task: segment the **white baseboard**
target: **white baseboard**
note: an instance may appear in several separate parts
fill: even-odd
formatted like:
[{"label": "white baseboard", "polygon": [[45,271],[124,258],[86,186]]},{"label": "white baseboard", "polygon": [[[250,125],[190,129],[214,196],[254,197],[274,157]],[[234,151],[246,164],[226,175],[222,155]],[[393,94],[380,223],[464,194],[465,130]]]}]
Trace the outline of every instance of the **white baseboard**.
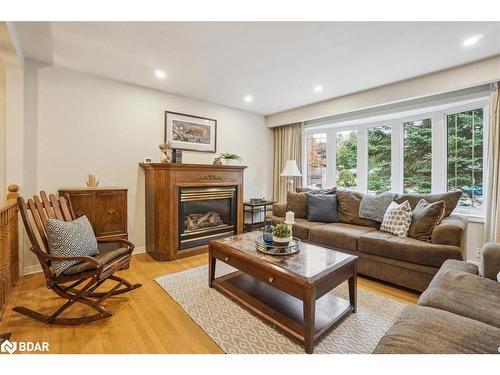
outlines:
[{"label": "white baseboard", "polygon": [[135,248],[134,247],[133,254],[134,255],[144,253],[146,252],[146,246],[139,246]]},{"label": "white baseboard", "polygon": [[23,269],[23,276],[40,272],[42,272],[40,265],[36,264],[38,265],[25,266]]},{"label": "white baseboard", "polygon": [[[42,272],[42,270],[39,264],[35,264],[37,265],[25,266],[23,269],[23,276],[24,276],[36,273]],[[145,253],[146,251],[146,246],[139,246],[134,249],[134,250],[132,255],[136,255],[138,254]]]}]

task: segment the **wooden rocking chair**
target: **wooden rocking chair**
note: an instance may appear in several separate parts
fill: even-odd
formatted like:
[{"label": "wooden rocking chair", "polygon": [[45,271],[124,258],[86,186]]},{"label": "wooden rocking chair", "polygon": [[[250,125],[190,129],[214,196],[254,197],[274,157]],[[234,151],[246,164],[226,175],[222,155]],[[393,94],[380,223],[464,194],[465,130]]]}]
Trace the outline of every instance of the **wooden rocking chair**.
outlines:
[{"label": "wooden rocking chair", "polygon": [[[69,300],[49,316],[24,307],[16,307],[12,310],[48,324],[57,324],[74,325],[103,319],[111,316],[112,312],[105,309],[101,303],[109,297],[121,294],[138,288],[142,284],[132,284],[122,278],[114,275],[115,272],[129,265],[134,246],[131,242],[121,239],[98,240],[99,243],[106,242],[121,242],[125,247],[117,249],[102,251],[95,257],[83,256],[61,257],[49,255],[45,225],[47,218],[52,218],[71,222],[75,217],[70,201],[64,197],[57,197],[51,193],[49,197],[43,190],[39,197],[35,196],[26,203],[22,197],[17,197],[21,215],[32,246],[31,251],[37,256],[45,276],[47,287],[63,298]],[[75,303],[82,303],[96,310],[98,314],[75,318],[59,318],[60,314]],[[68,268],[61,275],[56,276],[51,267],[51,261],[76,260],[81,262]],[[116,281],[117,285],[105,292],[94,291],[108,279]],[[78,288],[83,283],[83,287]]]}]

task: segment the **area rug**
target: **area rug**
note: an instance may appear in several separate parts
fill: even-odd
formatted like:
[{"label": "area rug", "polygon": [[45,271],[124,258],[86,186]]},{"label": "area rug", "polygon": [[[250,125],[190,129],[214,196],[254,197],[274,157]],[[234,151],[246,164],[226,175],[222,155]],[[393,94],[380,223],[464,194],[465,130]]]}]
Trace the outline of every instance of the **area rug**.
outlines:
[{"label": "area rug", "polygon": [[[304,353],[303,347],[299,343],[235,302],[214,289],[208,287],[208,265],[181,272],[162,276],[154,279],[186,312],[227,354],[283,354]],[[314,354],[341,353],[345,354],[356,353],[371,353],[380,339],[395,321],[407,304],[395,300],[358,287],[358,308],[356,313],[349,316],[315,345]],[[217,262],[217,276],[234,271],[233,267]],[[348,290],[347,282],[340,285],[332,292],[347,299]]]}]

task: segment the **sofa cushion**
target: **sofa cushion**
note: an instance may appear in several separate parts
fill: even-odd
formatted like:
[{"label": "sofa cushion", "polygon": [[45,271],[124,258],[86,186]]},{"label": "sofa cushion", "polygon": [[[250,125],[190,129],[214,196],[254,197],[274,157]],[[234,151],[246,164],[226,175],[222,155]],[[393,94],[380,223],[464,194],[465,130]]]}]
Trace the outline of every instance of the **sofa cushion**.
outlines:
[{"label": "sofa cushion", "polygon": [[452,192],[433,194],[399,194],[395,199],[396,203],[401,203],[408,200],[413,210],[421,199],[423,199],[430,203],[432,203],[443,200],[445,204],[445,212],[444,216],[446,217],[450,215],[457,205],[462,193],[461,191]]},{"label": "sofa cushion", "polygon": [[500,284],[493,280],[487,279],[477,275],[447,266],[441,268],[431,282],[428,288],[421,296],[418,303],[423,306],[427,306],[447,311],[485,323],[496,327],[500,329]]},{"label": "sofa cushion", "polygon": [[[115,259],[128,253],[129,249],[125,247],[126,248],[111,249],[107,249],[99,250],[99,254],[95,258],[97,261],[103,264],[107,264]],[[81,262],[70,267],[63,272],[63,275],[72,275],[91,270],[95,269],[96,265],[92,263],[86,262]]]},{"label": "sofa cushion", "polygon": [[337,190],[337,188],[336,187],[330,188],[321,189],[304,187],[296,187],[296,192],[299,193],[303,192],[311,194],[335,194]]},{"label": "sofa cushion", "polygon": [[490,242],[483,245],[481,253],[480,274],[482,276],[494,280],[496,279],[498,282],[498,276],[500,273],[500,243],[494,243]]},{"label": "sofa cushion", "polygon": [[332,223],[330,224],[324,224],[311,227],[309,231],[309,240],[319,244],[323,244],[328,246],[352,251],[356,251],[358,248],[358,238],[364,234],[375,230],[375,228],[366,227],[343,223]]},{"label": "sofa cushion", "polygon": [[448,245],[452,245],[462,248],[465,253],[465,236],[467,229],[467,218],[457,215],[453,214],[448,217],[446,217],[433,229],[431,237],[431,243],[437,244]]},{"label": "sofa cushion", "polygon": [[[310,227],[311,228],[315,226],[324,224],[325,223],[309,221],[306,219],[302,219],[298,218],[300,219],[295,219],[295,224],[293,224],[292,229],[293,235],[302,239],[308,239]],[[273,225],[284,222],[286,218],[278,217],[273,217]]]},{"label": "sofa cushion", "polygon": [[380,227],[380,223],[376,221],[372,220],[366,219],[359,217],[359,206],[361,201],[363,197],[363,194],[358,192],[345,190],[337,190],[337,206],[339,218],[339,222],[356,225],[370,227],[378,229]]},{"label": "sofa cushion", "polygon": [[460,247],[445,245],[436,245],[406,237],[398,237],[382,231],[373,231],[360,236],[358,243],[358,250],[361,252],[418,264],[440,267],[446,259],[462,259]]},{"label": "sofa cushion", "polygon": [[296,218],[303,218],[301,219],[307,218],[307,197],[306,193],[302,193],[288,192],[287,195],[287,201],[286,210],[294,212]]},{"label": "sofa cushion", "polygon": [[444,215],[444,209],[445,205],[444,201],[438,201],[433,203],[429,203],[422,198],[412,211],[411,224],[407,235],[418,240],[429,242],[434,228],[442,219]]},{"label": "sofa cushion", "polygon": [[451,354],[498,353],[498,348],[500,341],[500,329],[480,322],[445,311],[423,306],[414,305],[406,308],[396,322],[386,333],[375,348],[374,353],[383,354]]},{"label": "sofa cushion", "polygon": [[363,195],[362,199],[359,206],[359,215],[361,218],[374,220],[378,222],[382,222],[387,209],[393,200],[394,200],[395,194],[390,192],[374,195],[369,194]]},{"label": "sofa cushion", "polygon": [[307,193],[307,198],[308,220],[311,221],[325,222],[328,223],[334,222],[338,222],[337,203],[337,199],[335,194],[313,194]]},{"label": "sofa cushion", "polygon": [[446,260],[440,268],[438,272],[447,270],[451,270],[460,271],[474,275],[478,275],[479,273],[479,269],[477,265],[463,261],[459,260],[449,259],[450,260]]},{"label": "sofa cushion", "polygon": [[286,206],[287,206],[286,202],[276,202],[278,203],[274,203],[272,207],[272,215],[275,216],[281,217],[285,217],[286,213]]},{"label": "sofa cushion", "polygon": [[383,221],[381,225],[380,230],[390,233],[399,237],[406,237],[411,223],[411,219],[412,211],[409,203],[406,201],[401,204],[395,202],[391,202],[384,216]]}]

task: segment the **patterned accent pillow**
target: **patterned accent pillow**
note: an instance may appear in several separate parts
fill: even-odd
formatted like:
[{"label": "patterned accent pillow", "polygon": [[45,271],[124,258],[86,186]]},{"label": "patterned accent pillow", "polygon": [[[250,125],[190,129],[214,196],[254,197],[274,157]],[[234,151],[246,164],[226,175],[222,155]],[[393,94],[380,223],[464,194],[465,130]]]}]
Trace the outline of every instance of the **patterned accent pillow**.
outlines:
[{"label": "patterned accent pillow", "polygon": [[409,202],[407,200],[401,204],[397,204],[396,202],[392,202],[386,210],[380,230],[387,232],[400,237],[406,237],[411,224],[412,210]]},{"label": "patterned accent pillow", "polygon": [[[98,254],[98,248],[96,238],[90,223],[86,216],[82,216],[75,220],[70,222],[53,219],[47,219],[45,228],[46,230],[50,255],[63,257],[74,256],[93,256]],[[66,269],[75,264],[80,262],[76,260],[68,261],[56,261],[52,262],[52,269],[57,276],[63,273]]]}]

